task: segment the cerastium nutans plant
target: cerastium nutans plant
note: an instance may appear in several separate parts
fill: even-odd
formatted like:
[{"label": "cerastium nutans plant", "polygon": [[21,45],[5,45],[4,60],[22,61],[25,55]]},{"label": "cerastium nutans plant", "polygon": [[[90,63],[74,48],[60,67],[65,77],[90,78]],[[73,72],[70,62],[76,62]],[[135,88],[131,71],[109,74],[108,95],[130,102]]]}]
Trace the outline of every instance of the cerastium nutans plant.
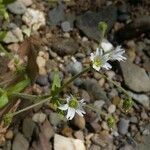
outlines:
[{"label": "cerastium nutans plant", "polygon": [[[50,95],[37,96],[33,95],[25,94],[26,93],[13,92],[12,95],[17,97],[24,98],[32,100],[37,100],[34,104],[23,109],[16,111],[15,113],[7,114],[3,117],[6,123],[10,123],[13,117],[23,112],[33,108],[39,105],[46,103],[53,105],[54,109],[59,113],[65,115],[68,120],[70,120],[77,114],[81,116],[86,115],[86,113],[84,109],[86,107],[91,109],[97,112],[101,113],[101,112],[91,105],[86,104],[84,99],[79,99],[70,93],[66,99],[64,99],[60,98],[60,94],[63,90],[65,88],[72,82],[79,77],[85,73],[89,71],[95,71],[99,73],[102,77],[106,79],[113,84],[121,91],[125,94],[125,98],[123,102],[123,108],[126,112],[127,111],[132,107],[133,103],[132,99],[126,90],[123,88],[116,82],[109,78],[104,74],[101,73],[101,69],[103,69],[103,68],[107,70],[111,69],[113,67],[107,62],[115,60],[120,61],[124,61],[127,59],[122,55],[125,51],[121,46],[117,46],[116,48],[109,42],[104,38],[107,28],[107,24],[104,22],[99,22],[99,27],[102,32],[100,32],[100,40],[99,45],[96,50],[92,53],[91,54],[90,58],[91,62],[88,67],[82,70],[82,71],[71,78],[66,82],[62,85],[61,86],[61,82],[58,71],[56,71],[54,77]],[[108,116],[108,118],[107,122],[109,127],[112,129],[115,123],[115,120],[113,116]]]}]

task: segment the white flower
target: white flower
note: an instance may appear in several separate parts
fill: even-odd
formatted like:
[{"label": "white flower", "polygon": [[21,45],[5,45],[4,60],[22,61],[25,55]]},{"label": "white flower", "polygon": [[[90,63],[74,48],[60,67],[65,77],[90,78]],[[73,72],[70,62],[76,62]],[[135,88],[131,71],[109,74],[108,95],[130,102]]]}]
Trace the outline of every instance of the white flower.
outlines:
[{"label": "white flower", "polygon": [[123,53],[125,53],[125,50],[120,47],[122,46],[117,46],[116,49],[111,52],[113,54],[110,54],[110,60],[112,60],[125,61],[126,59],[127,58],[123,56],[122,57]]},{"label": "white flower", "polygon": [[108,69],[106,70],[111,69],[112,66],[107,62],[109,59],[109,55],[108,54],[104,54],[102,50],[102,49],[97,48],[95,53],[91,53],[91,57],[90,58],[93,64],[93,68],[98,71],[102,68],[101,67],[106,69]]},{"label": "white flower", "polygon": [[77,101],[77,100],[74,96],[70,96],[66,99],[67,103],[63,105],[62,104],[59,108],[58,106],[59,109],[65,111],[63,110],[67,110],[67,114],[66,117],[68,120],[72,120],[75,115],[75,113],[76,113],[81,116],[84,116],[82,115],[86,113],[85,112],[82,107],[83,107],[84,104],[85,106],[84,99],[80,100],[81,101]]},{"label": "white flower", "polygon": [[112,50],[114,47],[113,46],[108,40],[104,39],[103,39],[101,43],[101,46],[104,51],[104,52],[108,52]]},{"label": "white flower", "polygon": [[91,53],[91,57],[90,58],[93,64],[93,68],[98,71],[102,68],[104,68],[108,70],[112,68],[112,66],[107,62],[110,60],[114,60],[123,61],[127,59],[123,56],[122,56],[125,51],[125,50],[120,47],[122,46],[117,46],[115,49],[112,44],[106,40],[103,40],[101,44],[101,48],[97,48],[95,53]]}]

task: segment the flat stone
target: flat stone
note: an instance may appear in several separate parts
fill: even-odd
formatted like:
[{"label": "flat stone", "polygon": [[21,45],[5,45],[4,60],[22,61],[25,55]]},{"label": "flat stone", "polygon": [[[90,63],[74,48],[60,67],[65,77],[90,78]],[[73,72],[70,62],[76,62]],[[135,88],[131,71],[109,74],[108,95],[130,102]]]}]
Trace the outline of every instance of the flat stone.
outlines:
[{"label": "flat stone", "polygon": [[16,1],[12,3],[7,6],[9,11],[14,14],[20,15],[25,13],[26,9],[26,7],[23,3],[19,1]]},{"label": "flat stone", "polygon": [[64,39],[61,38],[57,39],[56,40],[52,45],[53,52],[54,50],[58,55],[63,56],[68,55],[72,55],[77,52],[78,48],[79,50],[79,46],[78,43],[73,39],[71,38],[67,39],[69,38]]},{"label": "flat stone", "polygon": [[119,133],[123,134],[123,135],[127,134],[128,130],[129,124],[130,121],[126,119],[122,118],[121,118],[118,125],[118,129]]},{"label": "flat stone", "polygon": [[97,12],[88,11],[86,12],[82,15],[78,17],[76,21],[77,25],[78,28],[83,31],[85,35],[92,39],[99,41],[100,30],[99,32],[98,28],[98,24],[100,21],[104,21],[108,23],[108,32],[111,29],[116,21],[117,17],[117,8],[114,5],[110,6],[106,7],[108,8],[102,9],[98,12],[96,13]]},{"label": "flat stone", "polygon": [[61,2],[58,6],[53,9],[49,11],[48,16],[48,23],[50,26],[54,26],[59,25],[61,21],[63,21],[65,17],[64,16],[64,6]]},{"label": "flat stone", "polygon": [[86,150],[85,146],[84,145],[83,141],[79,140],[80,139],[67,138],[63,136],[56,134],[55,133],[54,140],[54,150]]},{"label": "flat stone", "polygon": [[29,146],[29,143],[24,137],[21,133],[17,133],[17,134],[14,139],[12,147],[12,150],[28,150]]},{"label": "flat stone", "polygon": [[14,29],[10,31],[8,31],[4,39],[3,38],[3,42],[8,43],[6,44],[10,43],[14,43],[21,42],[23,41],[23,35],[21,29],[17,27],[17,28]]},{"label": "flat stone", "polygon": [[150,104],[150,101],[148,96],[144,94],[138,94],[131,92],[128,91],[129,95],[137,102],[144,106],[145,108],[149,108]]},{"label": "flat stone", "polygon": [[35,127],[35,124],[32,120],[32,118],[26,118],[23,120],[23,124],[22,131],[24,135],[27,139],[31,140],[32,135]]},{"label": "flat stone", "polygon": [[141,68],[138,66],[129,61],[125,61],[127,62],[121,62],[120,64],[124,79],[125,84],[132,90],[136,92],[146,92],[150,91],[150,80],[149,76],[148,76],[143,68]]},{"label": "flat stone", "polygon": [[101,87],[96,80],[92,79],[85,79],[83,82],[83,83],[82,87],[91,95],[92,95],[95,100],[104,100],[105,101],[106,100],[107,102],[108,99],[106,95],[106,93]]}]

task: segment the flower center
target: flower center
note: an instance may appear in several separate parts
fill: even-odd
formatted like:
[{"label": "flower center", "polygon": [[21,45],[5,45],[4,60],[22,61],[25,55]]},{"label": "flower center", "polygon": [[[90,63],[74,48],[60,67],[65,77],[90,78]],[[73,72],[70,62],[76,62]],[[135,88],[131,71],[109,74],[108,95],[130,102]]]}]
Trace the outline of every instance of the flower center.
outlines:
[{"label": "flower center", "polygon": [[77,108],[78,104],[78,102],[76,98],[74,96],[69,102],[69,107],[76,108]]},{"label": "flower center", "polygon": [[94,60],[94,62],[93,62],[95,66],[99,67],[100,65],[101,67],[102,62],[100,58],[99,57],[95,57]]}]

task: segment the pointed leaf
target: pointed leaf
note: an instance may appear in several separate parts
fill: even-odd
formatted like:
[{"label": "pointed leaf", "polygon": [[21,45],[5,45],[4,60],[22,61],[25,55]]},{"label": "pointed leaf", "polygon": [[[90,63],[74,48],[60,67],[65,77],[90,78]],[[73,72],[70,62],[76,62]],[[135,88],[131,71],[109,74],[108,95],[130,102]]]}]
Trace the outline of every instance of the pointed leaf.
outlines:
[{"label": "pointed leaf", "polygon": [[53,82],[51,90],[52,94],[55,95],[60,87],[61,87],[61,78],[60,80],[59,72],[57,71],[55,71],[54,75]]},{"label": "pointed leaf", "polygon": [[20,82],[13,86],[8,88],[7,91],[7,92],[9,96],[13,94],[14,93],[19,93],[20,92],[30,84],[30,79],[28,78],[22,81],[20,81]]},{"label": "pointed leaf", "polygon": [[6,92],[4,92],[0,97],[0,109],[5,106],[8,102],[8,97]]}]

